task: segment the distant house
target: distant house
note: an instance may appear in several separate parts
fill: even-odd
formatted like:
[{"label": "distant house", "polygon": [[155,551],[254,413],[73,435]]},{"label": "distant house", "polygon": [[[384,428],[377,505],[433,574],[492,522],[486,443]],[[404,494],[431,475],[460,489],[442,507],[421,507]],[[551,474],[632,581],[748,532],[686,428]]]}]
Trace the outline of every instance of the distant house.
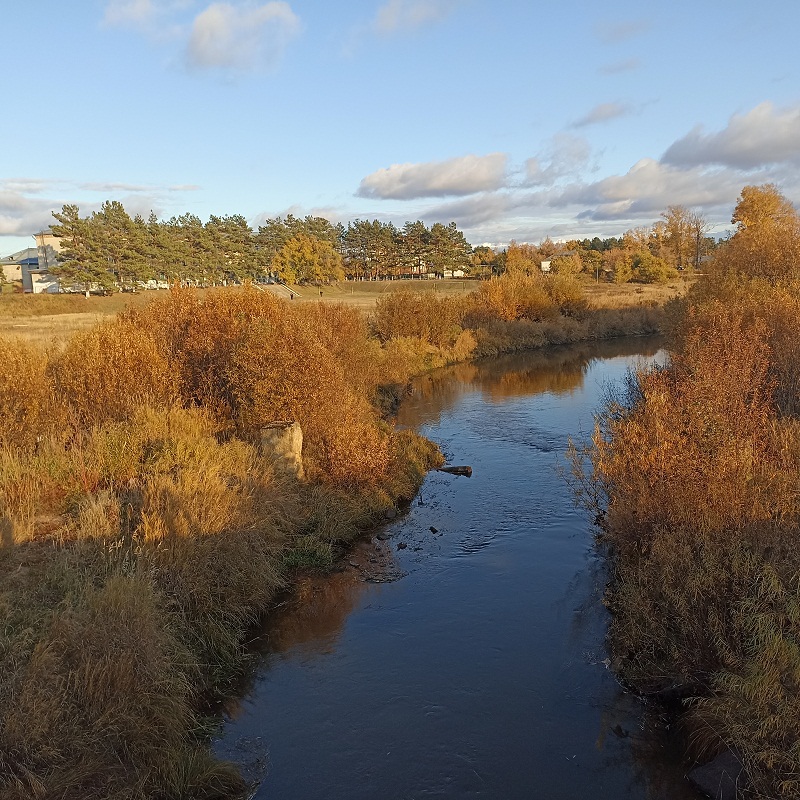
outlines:
[{"label": "distant house", "polygon": [[22,283],[24,292],[37,294],[42,293],[58,293],[60,289],[59,283],[56,277],[50,275],[48,270],[39,266],[38,264],[23,265],[21,270],[22,274]]},{"label": "distant house", "polygon": [[436,274],[428,272],[428,266],[425,264],[418,264],[408,267],[402,267],[398,273],[401,278],[413,279],[414,278],[434,278]]},{"label": "distant house", "polygon": [[38,263],[38,254],[36,248],[27,248],[0,259],[0,268],[6,281],[22,281],[22,267],[36,266]]},{"label": "distant house", "polygon": [[61,241],[49,231],[42,231],[33,235],[36,242],[36,248],[28,248],[26,252],[31,254],[21,266],[21,277],[24,293],[57,293],[61,290],[57,278],[49,274],[49,269],[57,264],[57,254],[61,248]]},{"label": "distant house", "polygon": [[547,273],[551,272],[551,260],[542,260],[540,265],[541,273]]},{"label": "distant house", "polygon": [[58,264],[58,254],[61,250],[61,240],[54,235],[51,231],[41,231],[33,235],[36,243],[36,247],[38,258],[40,268],[48,270]]},{"label": "distant house", "polygon": [[443,277],[447,279],[448,278],[463,278],[466,274],[464,270],[459,268],[454,269],[445,269],[443,272]]}]

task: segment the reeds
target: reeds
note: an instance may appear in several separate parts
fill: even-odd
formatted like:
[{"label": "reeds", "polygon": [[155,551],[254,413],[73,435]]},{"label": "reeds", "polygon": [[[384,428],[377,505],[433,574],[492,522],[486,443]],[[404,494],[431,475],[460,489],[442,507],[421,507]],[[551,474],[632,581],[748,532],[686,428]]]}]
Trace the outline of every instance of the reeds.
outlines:
[{"label": "reeds", "polygon": [[[797,285],[785,282],[774,285],[757,278],[733,283],[722,268],[697,286],[674,316],[676,337],[670,366],[633,373],[626,391],[609,401],[599,419],[591,446],[583,453],[573,450],[579,488],[597,516],[613,570],[606,601],[612,613],[610,638],[613,664],[625,680],[647,694],[686,698],[695,755],[712,755],[727,746],[742,756],[754,791],[759,797],[793,798],[800,787],[800,623],[797,591],[800,584],[800,423],[798,413]],[[591,473],[582,472],[581,456],[591,459]]]}]

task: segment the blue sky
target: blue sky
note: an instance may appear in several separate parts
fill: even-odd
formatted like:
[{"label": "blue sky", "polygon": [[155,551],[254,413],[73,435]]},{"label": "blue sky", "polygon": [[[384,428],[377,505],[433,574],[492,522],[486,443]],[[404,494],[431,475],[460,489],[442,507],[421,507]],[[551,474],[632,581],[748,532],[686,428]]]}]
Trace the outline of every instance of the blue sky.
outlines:
[{"label": "blue sky", "polygon": [[800,202],[800,59],[797,54],[800,6],[798,0],[674,0],[667,4],[636,0],[525,2],[494,0],[315,0],[208,2],[204,0],[32,0],[0,0],[4,60],[0,90],[0,255],[31,245],[31,234],[52,222],[51,211],[75,202],[86,216],[105,200],[120,200],[131,213],[219,215],[243,214],[254,228],[267,217],[314,214],[336,221],[372,218],[401,225],[408,220],[456,222],[472,244],[613,235],[654,222],[670,203],[696,208],[724,229],[742,186],[774,181],[793,202]]}]

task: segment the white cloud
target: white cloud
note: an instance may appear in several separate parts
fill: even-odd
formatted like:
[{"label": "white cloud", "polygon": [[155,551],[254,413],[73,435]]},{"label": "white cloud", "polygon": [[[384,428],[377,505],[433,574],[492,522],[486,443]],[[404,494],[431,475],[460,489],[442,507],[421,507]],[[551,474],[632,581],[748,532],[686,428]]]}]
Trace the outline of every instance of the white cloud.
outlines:
[{"label": "white cloud", "polygon": [[482,226],[494,224],[508,214],[513,205],[513,197],[511,193],[502,192],[500,193],[487,193],[432,206],[425,210],[424,217],[427,222],[444,222],[448,223],[455,220],[460,228],[472,229]]},{"label": "white cloud", "polygon": [[380,34],[391,34],[399,31],[416,29],[428,24],[436,22],[447,16],[461,4],[464,0],[389,0],[379,8],[373,22],[373,28]]},{"label": "white cloud", "polygon": [[497,190],[505,185],[507,156],[501,152],[482,156],[469,155],[438,162],[396,164],[368,175],[361,181],[357,194],[362,197],[405,200],[428,197],[463,196],[483,191]]},{"label": "white cloud", "polygon": [[120,182],[75,182],[61,179],[13,178],[0,180],[0,237],[9,237],[14,242],[6,247],[0,239],[0,255],[27,246],[29,237],[53,223],[52,211],[60,211],[64,204],[77,204],[83,217],[99,210],[103,201],[110,199],[120,200],[130,215],[140,214],[145,217],[153,210],[160,215],[166,207],[172,208],[183,192],[197,190],[196,186],[173,186],[139,185]]},{"label": "white cloud", "polygon": [[589,167],[591,152],[589,144],[584,138],[563,132],[554,136],[543,153],[528,159],[525,163],[525,169],[526,177],[524,183],[528,186],[550,186],[562,178],[579,174]]},{"label": "white cloud", "polygon": [[0,180],[0,193],[18,193],[23,195],[40,193],[48,189],[52,184],[52,182],[34,178],[9,178]]},{"label": "white cloud", "polygon": [[771,102],[763,102],[745,114],[733,114],[726,128],[716,133],[706,134],[700,125],[669,147],[662,157],[663,163],[681,166],[709,165],[716,164],[746,170],[782,163],[800,165],[800,106],[784,109],[776,109]]},{"label": "white cloud", "polygon": [[245,70],[263,65],[272,66],[279,59],[288,43],[299,33],[301,27],[300,20],[284,0],[276,0],[259,6],[239,7],[224,2],[212,4],[197,16],[193,23],[186,54],[188,65],[197,68],[212,68]]},{"label": "white cloud", "polygon": [[584,206],[578,217],[599,220],[635,220],[654,218],[669,205],[678,204],[694,207],[715,207],[732,203],[741,187],[742,177],[723,170],[710,171],[699,168],[685,170],[662,164],[649,158],[639,160],[625,175],[614,175],[589,184],[574,184],[553,195],[548,202],[552,207]]},{"label": "white cloud", "polygon": [[574,123],[572,127],[584,127],[609,121],[630,114],[632,109],[626,104],[615,102],[609,102],[594,106],[589,112]]},{"label": "white cloud", "polygon": [[0,236],[29,236],[47,226],[52,222],[51,210],[53,207],[48,199],[32,198],[17,190],[7,188],[4,181],[0,186]]}]

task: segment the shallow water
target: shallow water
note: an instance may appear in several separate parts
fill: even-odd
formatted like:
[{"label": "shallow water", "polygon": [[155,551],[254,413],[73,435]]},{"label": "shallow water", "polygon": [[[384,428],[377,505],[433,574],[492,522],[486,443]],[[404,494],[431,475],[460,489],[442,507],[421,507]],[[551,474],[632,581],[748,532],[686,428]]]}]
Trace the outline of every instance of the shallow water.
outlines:
[{"label": "shallow water", "polygon": [[603,563],[593,548],[593,534],[585,513],[576,508],[564,475],[567,438],[587,435],[610,385],[618,385],[632,365],[657,356],[657,343],[639,340],[527,354],[442,370],[420,379],[400,410],[398,424],[415,427],[439,444],[450,463],[473,466],[472,479],[434,471],[409,509],[372,540],[359,543],[341,573],[305,582],[266,628],[256,644],[263,658],[248,693],[230,709],[218,752],[240,763],[251,777],[260,781],[255,797],[288,800],[380,798],[636,798],[680,800],[695,798],[663,720],[619,686],[606,666]]}]

